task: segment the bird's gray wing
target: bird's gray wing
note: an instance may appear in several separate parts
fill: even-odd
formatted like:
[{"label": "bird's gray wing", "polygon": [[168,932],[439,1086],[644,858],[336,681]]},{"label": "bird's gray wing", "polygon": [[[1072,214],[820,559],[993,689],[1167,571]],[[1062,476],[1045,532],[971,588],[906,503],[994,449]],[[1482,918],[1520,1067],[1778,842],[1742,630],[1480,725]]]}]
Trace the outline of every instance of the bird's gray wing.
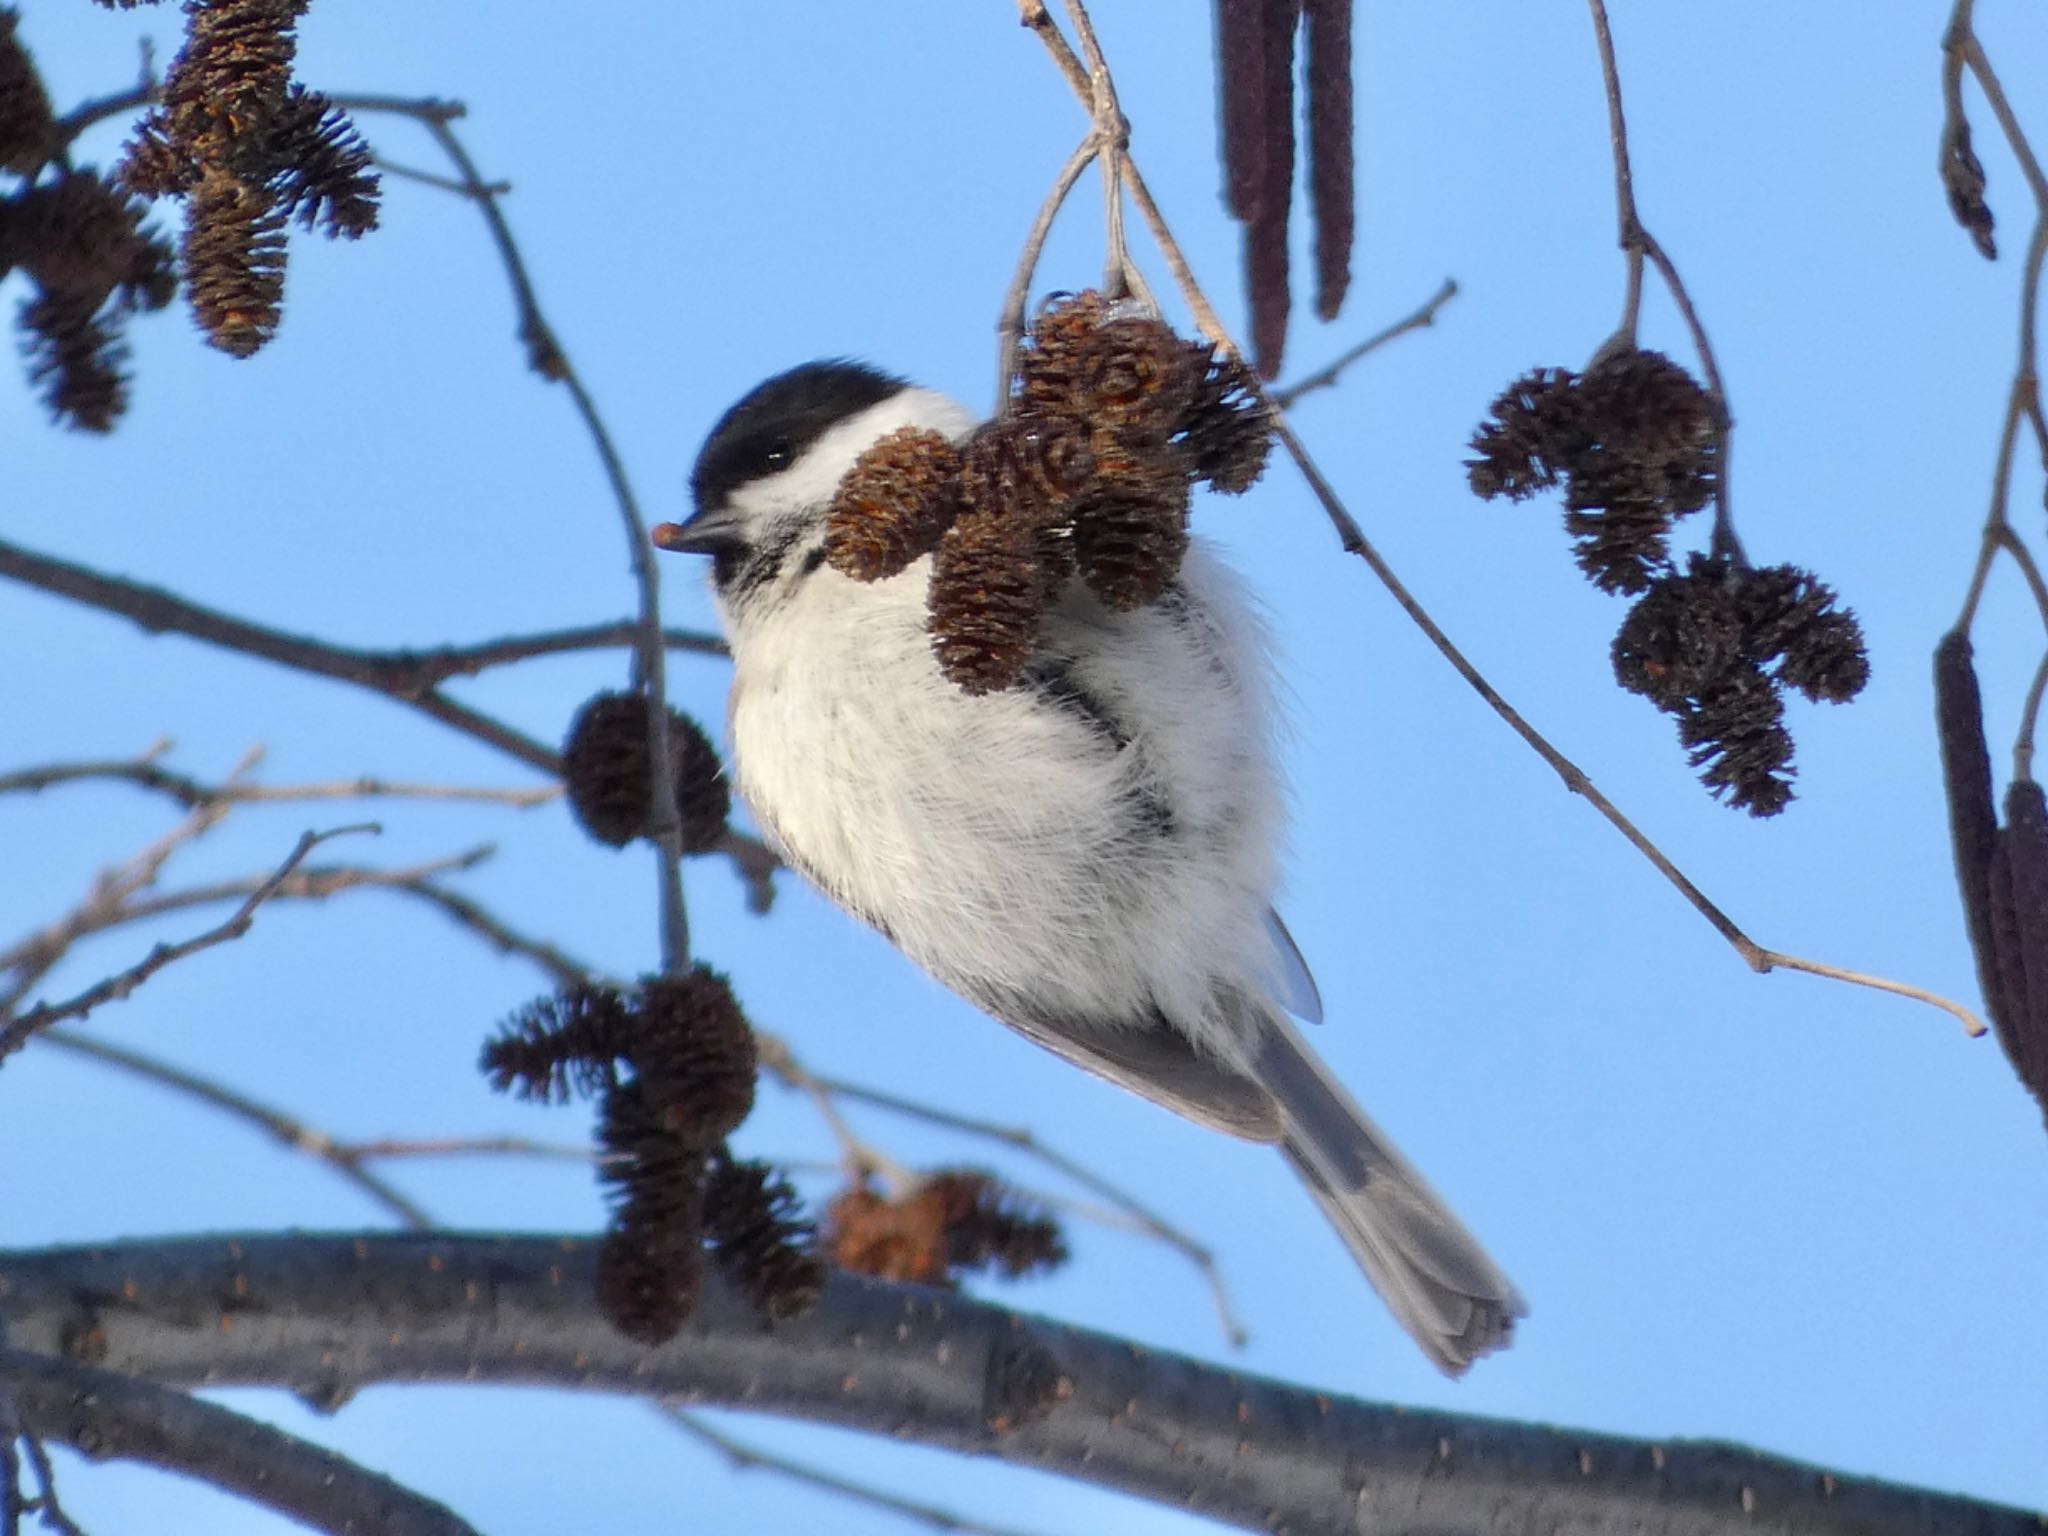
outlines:
[{"label": "bird's gray wing", "polygon": [[1102,1026],[1036,1017],[1007,999],[970,999],[1027,1038],[1076,1065],[1203,1126],[1246,1140],[1271,1143],[1281,1140],[1286,1124],[1273,1096],[1256,1081],[1215,1058],[1199,1053],[1187,1038],[1161,1018],[1124,1026]]},{"label": "bird's gray wing", "polygon": [[1267,977],[1273,988],[1274,999],[1295,1016],[1311,1023],[1322,1023],[1324,1019],[1323,1003],[1318,988],[1303,956],[1277,911],[1269,907],[1265,915],[1265,924],[1272,951],[1273,966]]}]

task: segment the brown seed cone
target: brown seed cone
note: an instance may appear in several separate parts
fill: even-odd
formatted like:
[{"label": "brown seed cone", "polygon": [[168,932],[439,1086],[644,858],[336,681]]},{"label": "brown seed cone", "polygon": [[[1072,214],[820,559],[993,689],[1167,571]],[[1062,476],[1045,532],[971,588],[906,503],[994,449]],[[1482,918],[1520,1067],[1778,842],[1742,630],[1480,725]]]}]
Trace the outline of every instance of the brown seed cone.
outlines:
[{"label": "brown seed cone", "polygon": [[946,437],[929,429],[901,427],[862,453],[838,487],[827,515],[825,550],[831,565],[856,581],[873,581],[892,577],[935,547],[960,510],[961,453]]},{"label": "brown seed cone", "polygon": [[1022,412],[984,425],[969,441],[962,452],[959,479],[963,512],[1019,521],[1034,527],[1043,526],[1087,490],[1096,468],[1087,431],[1081,425],[1058,417]]},{"label": "brown seed cone", "polygon": [[261,156],[272,172],[279,208],[308,229],[321,224],[329,237],[356,238],[377,226],[380,179],[373,169],[371,153],[346,111],[321,94],[292,85],[272,121]]},{"label": "brown seed cone", "polygon": [[2018,1020],[2018,1000],[2007,995],[1994,925],[1991,870],[1999,833],[1992,766],[1985,734],[1981,695],[1974,667],[1973,645],[1965,632],[1953,629],[1942,638],[1935,653],[1934,680],[1937,731],[1960,902],[1986,1008],[2002,1037]]},{"label": "brown seed cone", "polygon": [[1583,494],[1582,504],[1611,504],[1615,501],[1655,503],[1673,517],[1697,511],[1711,501],[1718,474],[1719,437],[1715,407],[1705,390],[1685,369],[1658,351],[1626,348],[1598,359],[1577,383],[1577,410],[1590,442],[1570,468],[1576,493],[1581,480],[1596,478],[1603,488],[1599,495]]},{"label": "brown seed cone", "polygon": [[1162,439],[1180,429],[1207,371],[1194,362],[1182,341],[1161,321],[1144,315],[1114,319],[1098,327],[1081,350],[1081,392],[1073,415],[1091,427],[1107,426],[1132,432],[1148,432]]},{"label": "brown seed cone", "polygon": [[[188,8],[187,37],[166,78],[164,89],[165,115],[172,140],[197,158],[224,167],[239,160],[238,153],[261,138],[284,103],[296,49],[295,25],[308,0],[211,0]],[[258,179],[271,168],[236,164],[236,169]]]},{"label": "brown seed cone", "polygon": [[1169,444],[1134,443],[1101,430],[1094,436],[1099,477],[1074,514],[1073,549],[1081,576],[1098,599],[1113,611],[1128,612],[1156,601],[1172,583],[1189,546],[1187,526],[1189,495],[1185,453]]},{"label": "brown seed cone", "polygon": [[1065,1263],[1068,1255],[1058,1224],[1039,1206],[1009,1190],[989,1175],[973,1170],[951,1170],[935,1175],[929,1185],[943,1209],[949,1268],[957,1269],[994,1268],[1006,1278],[1015,1279],[1032,1272],[1049,1270]]},{"label": "brown seed cone", "polygon": [[672,1336],[691,1312],[701,1285],[706,1201],[706,1161],[703,1154],[667,1132],[639,1083],[623,1083],[606,1093],[600,1120],[600,1137],[605,1156],[602,1176],[613,1196],[614,1218],[599,1255],[597,1284],[601,1310],[620,1331],[642,1342],[658,1343]]},{"label": "brown seed cone", "polygon": [[83,300],[91,310],[118,290],[129,308],[159,308],[168,301],[174,282],[169,248],[143,226],[144,208],[140,200],[89,171],[73,171],[0,202],[0,271],[13,264],[29,272],[45,293]]},{"label": "brown seed cone", "polygon": [[951,1286],[958,1271],[992,1267],[1009,1279],[1062,1264],[1068,1255],[1056,1223],[1030,1202],[1022,1200],[986,1173],[967,1168],[937,1171],[900,1200],[887,1200],[863,1185],[845,1190],[828,1208],[822,1245],[839,1268],[891,1280]]},{"label": "brown seed cone", "polygon": [[[589,837],[613,847],[623,847],[645,831],[650,805],[651,775],[645,699],[641,695],[609,692],[596,695],[582,707],[571,727],[563,749],[565,787],[571,811]],[[678,711],[669,711],[669,744],[685,854],[708,852],[721,842],[730,810],[730,792],[716,748],[701,727]]]},{"label": "brown seed cone", "polygon": [[785,1178],[764,1164],[720,1159],[714,1163],[705,1191],[704,1223],[722,1270],[762,1314],[772,1319],[788,1319],[809,1310],[823,1290],[826,1266],[810,1248],[811,1228],[796,1218],[797,1197]]},{"label": "brown seed cone", "polygon": [[1109,306],[1097,290],[1085,290],[1079,293],[1056,295],[1047,300],[1030,329],[1018,365],[1021,406],[1028,413],[1077,417],[1084,388],[1084,355]]},{"label": "brown seed cone", "polygon": [[668,1132],[693,1146],[709,1149],[721,1142],[744,1121],[753,1107],[757,1066],[756,1038],[725,977],[700,965],[684,976],[650,979],[640,993],[631,1057],[646,1098]]},{"label": "brown seed cone", "polygon": [[543,1102],[567,1102],[575,1093],[595,1093],[617,1085],[617,1063],[629,1058],[636,1037],[633,1014],[617,989],[582,983],[526,1004],[502,1023],[482,1053],[480,1065],[496,1091]]},{"label": "brown seed cone", "polygon": [[1261,478],[1270,454],[1273,421],[1271,411],[1257,390],[1256,375],[1240,358],[1219,355],[1204,342],[1182,343],[1189,366],[1197,371],[1195,384],[1179,425],[1180,439],[1191,456],[1191,473],[1222,494],[1241,495]]},{"label": "brown seed cone", "polygon": [[1471,490],[1480,498],[1520,500],[1555,486],[1584,450],[1587,441],[1576,392],[1577,375],[1565,369],[1535,369],[1512,382],[1490,405],[1488,416],[1474,432],[1470,445],[1477,457],[1466,461]]},{"label": "brown seed cone", "polygon": [[2048,800],[2038,782],[2018,779],[2008,789],[2005,805],[2006,823],[1997,834],[1990,880],[1993,930],[2008,1017],[1998,1023],[1997,1035],[2022,1082],[2048,1112]]},{"label": "brown seed cone", "polygon": [[1036,550],[1036,533],[1026,522],[979,510],[960,517],[939,543],[929,589],[927,626],[942,674],[967,693],[983,695],[1015,684],[1034,651],[1046,594]]},{"label": "brown seed cone", "polygon": [[19,316],[29,377],[55,418],[64,424],[82,431],[110,432],[127,405],[126,349],[112,330],[96,314],[95,299],[59,292],[41,294],[23,306]]},{"label": "brown seed cone", "polygon": [[54,118],[49,96],[31,57],[17,38],[18,13],[10,8],[0,8],[0,169],[24,176],[32,175],[59,152],[64,140]]},{"label": "brown seed cone", "polygon": [[216,166],[207,166],[189,193],[182,257],[193,316],[212,345],[237,357],[249,356],[274,334],[281,315],[285,259],[284,217],[264,188],[241,180]]}]

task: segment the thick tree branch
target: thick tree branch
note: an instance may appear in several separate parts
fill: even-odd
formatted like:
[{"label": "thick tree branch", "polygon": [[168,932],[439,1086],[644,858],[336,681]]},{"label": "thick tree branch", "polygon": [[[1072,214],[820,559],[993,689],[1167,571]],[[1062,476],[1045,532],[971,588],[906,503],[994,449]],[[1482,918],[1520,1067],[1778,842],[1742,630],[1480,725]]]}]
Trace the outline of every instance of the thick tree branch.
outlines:
[{"label": "thick tree branch", "polygon": [[445,1507],[318,1446],[224,1408],[151,1382],[51,1357],[12,1350],[0,1352],[0,1382],[13,1399],[25,1430],[71,1447],[96,1460],[132,1460],[183,1473],[336,1536],[475,1536],[474,1529]]},{"label": "thick tree branch", "polygon": [[371,1382],[444,1380],[590,1389],[735,1406],[846,1425],[1073,1476],[1251,1529],[1294,1532],[1571,1530],[1885,1536],[2040,1536],[2040,1517],[2012,1508],[1845,1476],[1723,1444],[1646,1442],[1334,1398],[940,1292],[836,1277],[810,1317],[767,1328],[741,1298],[713,1283],[675,1342],[653,1350],[632,1344],[602,1322],[591,1290],[595,1242],[566,1237],[362,1235],[211,1238],[0,1254],[0,1318],[14,1347],[53,1354],[88,1336],[105,1367],[176,1385],[272,1385],[331,1395]]}]

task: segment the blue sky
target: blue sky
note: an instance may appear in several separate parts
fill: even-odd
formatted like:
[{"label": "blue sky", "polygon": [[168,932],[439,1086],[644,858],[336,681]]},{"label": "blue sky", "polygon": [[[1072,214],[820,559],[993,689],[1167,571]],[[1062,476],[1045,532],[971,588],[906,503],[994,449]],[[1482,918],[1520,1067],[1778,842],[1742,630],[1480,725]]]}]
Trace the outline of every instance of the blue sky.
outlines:
[{"label": "blue sky", "polygon": [[[1285,910],[1328,1000],[1316,1043],[1515,1275],[1533,1308],[1516,1348],[1449,1384],[1401,1337],[1274,1158],[1185,1127],[1017,1042],[794,884],[763,921],[716,862],[688,872],[695,942],[813,1066],[1039,1130],[1215,1245],[1254,1339],[1233,1365],[1376,1398],[1648,1436],[1722,1437],[1855,1471],[2048,1507],[2048,1343],[2033,1322],[2048,1257],[2048,1142],[1996,1049],[1930,1009],[1797,975],[1758,978],[1462,686],[1333,536],[1296,476],[1278,467],[1252,495],[1197,510],[1269,605],[1291,696],[1295,840]],[[1612,687],[1606,649],[1624,608],[1578,579],[1553,504],[1481,505],[1464,488],[1464,440],[1496,390],[1531,365],[1581,365],[1613,327],[1623,295],[1596,59],[1581,6],[1467,3],[1360,8],[1360,252],[1349,308],[1333,327],[1297,317],[1290,360],[1309,367],[1458,279],[1442,318],[1299,407],[1295,423],[1379,546],[1484,671],[1762,943],[1975,999],[1940,809],[1927,660],[1968,579],[2014,347],[2017,267],[1982,262],[1946,215],[1935,173],[1939,15],[1834,4],[1616,7],[1642,214],[1691,283],[1734,398],[1736,521],[1753,557],[1814,566],[1863,617],[1876,671],[1853,707],[1794,706],[1801,800],[1765,825],[1711,804],[1652,708]],[[507,207],[552,320],[609,418],[651,518],[682,516],[687,468],[715,415],[760,377],[815,355],[857,354],[988,407],[995,316],[1022,234],[1085,122],[1007,0],[593,6],[318,4],[303,27],[302,76],[324,89],[457,97],[484,174],[513,183]],[[283,333],[246,364],[206,350],[176,313],[137,325],[135,410],[107,441],[56,433],[23,389],[0,390],[10,538],[340,643],[427,645],[622,616],[632,600],[613,508],[564,394],[523,370],[509,300],[474,211],[429,188],[390,182],[383,230],[351,247],[295,242]],[[584,1133],[583,1117],[495,1100],[472,1069],[479,1038],[541,981],[394,897],[269,911],[248,939],[168,971],[94,1028],[234,1082],[341,1134]],[[0,765],[128,754],[170,734],[179,767],[214,777],[259,742],[279,783],[364,774],[523,785],[526,772],[376,699],[0,586]],[[275,1393],[234,1396],[444,1499],[491,1532],[601,1529],[672,1508],[705,1529],[896,1531],[898,1523],[759,1476],[735,1478],[631,1404],[530,1394],[374,1389],[325,1423]],[[320,1168],[104,1069],[32,1050],[0,1078],[10,1244],[374,1219]],[[651,860],[584,843],[562,814],[391,805],[358,857],[395,864],[496,841],[464,889],[596,963],[629,974],[655,963]],[[1101,0],[1099,20],[1143,165],[1202,278],[1236,326],[1236,235],[1218,205],[1207,9]],[[844,1434],[733,1418],[730,1426],[831,1465],[1033,1529],[1185,1532],[1203,1523],[1071,1485]],[[0,802],[0,936],[41,924],[169,822],[164,807],[109,787]],[[1065,1274],[1000,1293],[1016,1305],[1216,1358],[1228,1354],[1194,1274],[1162,1248],[1082,1224]],[[599,1197],[581,1169],[473,1162],[397,1170],[419,1199],[463,1227],[594,1228]],[[140,35],[174,47],[176,13],[28,0],[22,30],[65,103],[126,84]],[[66,1462],[64,1494],[90,1529],[283,1529],[202,1492]],[[581,656],[497,672],[461,693],[548,740],[624,660]],[[2041,634],[2011,573],[1997,578],[1978,634],[1994,743],[2008,741]],[[2008,0],[1986,0],[1978,24],[2021,114],[2048,143],[2048,18]],[[173,869],[190,880],[271,865],[311,818],[292,808],[245,812]],[[776,1158],[829,1159],[833,1144],[804,1103],[768,1088],[742,1144]],[[1097,199],[1083,196],[1058,228],[1041,286],[1083,287],[1100,269]],[[867,1115],[858,1123],[906,1162],[990,1160],[990,1149]],[[1976,132],[2009,251],[2026,236],[2021,182],[1980,106]],[[674,695],[709,722],[723,712],[722,666],[678,659]],[[132,931],[85,951],[52,985],[85,984],[156,937]],[[694,566],[668,561],[665,598],[677,623],[711,622]],[[412,124],[364,120],[378,149],[409,164],[436,163]],[[2038,541],[2040,470],[2021,461],[2016,516]],[[1685,355],[1674,315],[1653,296],[1645,340]]]}]

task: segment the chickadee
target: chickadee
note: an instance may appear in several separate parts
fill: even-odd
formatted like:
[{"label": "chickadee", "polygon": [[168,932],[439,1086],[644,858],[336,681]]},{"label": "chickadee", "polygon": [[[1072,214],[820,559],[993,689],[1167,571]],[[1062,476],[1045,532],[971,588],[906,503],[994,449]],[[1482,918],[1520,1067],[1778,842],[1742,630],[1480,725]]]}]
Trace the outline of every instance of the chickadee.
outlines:
[{"label": "chickadee", "polygon": [[695,513],[663,545],[706,554],[734,661],[729,721],[739,790],[786,860],[840,906],[876,928],[937,979],[1039,1045],[1204,1126],[1279,1147],[1400,1322],[1442,1370],[1453,1374],[1507,1341],[1524,1301],[1471,1235],[1309,1050],[1287,1014],[1320,1018],[1316,986],[1270,903],[1283,827],[1265,641],[1239,584],[1198,538],[1164,599],[1133,613],[1111,613],[1073,581],[1044,616],[1039,650],[1018,687],[972,697],[941,676],[926,628],[929,555],[890,579],[857,583],[825,561],[826,511],[861,452],[900,427],[926,428],[963,443],[977,423],[961,403],[853,362],[812,362],[766,381],[734,406],[711,432],[692,473]]}]

